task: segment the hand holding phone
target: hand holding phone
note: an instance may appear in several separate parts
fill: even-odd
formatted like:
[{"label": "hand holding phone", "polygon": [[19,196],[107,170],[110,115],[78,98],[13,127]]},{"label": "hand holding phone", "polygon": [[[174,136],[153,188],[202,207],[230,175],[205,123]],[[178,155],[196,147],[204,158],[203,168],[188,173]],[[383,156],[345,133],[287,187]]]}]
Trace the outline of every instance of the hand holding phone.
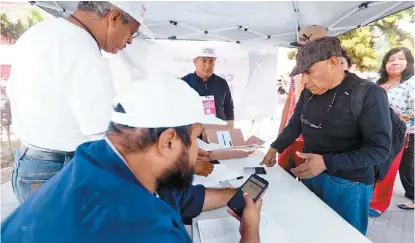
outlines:
[{"label": "hand holding phone", "polygon": [[269,183],[264,179],[258,176],[259,175],[252,174],[248,179],[241,187],[237,192],[230,200],[227,205],[230,209],[231,209],[240,217],[242,217],[243,212],[246,206],[245,199],[244,201],[243,194],[246,193],[253,199],[253,202],[256,202],[262,195],[267,188]]},{"label": "hand holding phone", "polygon": [[[241,217],[234,212],[233,210],[229,209],[228,208],[228,213],[238,220],[239,222],[240,220],[240,233],[242,237],[248,237],[252,239],[251,237],[256,237],[258,236],[260,220],[261,209],[262,205],[262,200],[261,198],[254,202],[252,198],[246,193],[243,194],[243,199],[245,200],[245,204],[246,206]],[[249,230],[251,232],[246,232]]]}]

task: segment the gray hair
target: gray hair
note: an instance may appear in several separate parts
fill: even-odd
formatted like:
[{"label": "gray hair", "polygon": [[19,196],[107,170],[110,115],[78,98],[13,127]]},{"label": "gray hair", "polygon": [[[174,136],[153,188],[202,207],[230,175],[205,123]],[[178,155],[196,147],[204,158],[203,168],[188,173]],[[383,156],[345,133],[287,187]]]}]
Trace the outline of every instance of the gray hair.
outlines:
[{"label": "gray hair", "polygon": [[103,17],[109,12],[115,9],[116,9],[120,10],[121,14],[121,18],[123,19],[124,23],[134,22],[136,20],[135,19],[125,12],[114,5],[106,1],[80,1],[77,6],[77,10],[83,11],[92,12],[96,13],[99,17]]}]

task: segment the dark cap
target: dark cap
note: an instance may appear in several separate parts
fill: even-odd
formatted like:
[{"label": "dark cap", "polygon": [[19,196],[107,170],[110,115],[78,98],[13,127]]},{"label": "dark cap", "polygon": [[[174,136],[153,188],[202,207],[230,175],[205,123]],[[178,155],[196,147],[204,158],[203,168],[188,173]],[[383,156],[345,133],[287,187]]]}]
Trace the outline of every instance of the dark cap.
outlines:
[{"label": "dark cap", "polygon": [[342,57],[342,50],[341,46],[340,41],[337,37],[321,37],[308,42],[307,44],[300,48],[296,57],[296,66],[292,72],[291,71],[290,78],[304,72],[314,64],[318,62],[326,60],[334,56],[338,57]]}]

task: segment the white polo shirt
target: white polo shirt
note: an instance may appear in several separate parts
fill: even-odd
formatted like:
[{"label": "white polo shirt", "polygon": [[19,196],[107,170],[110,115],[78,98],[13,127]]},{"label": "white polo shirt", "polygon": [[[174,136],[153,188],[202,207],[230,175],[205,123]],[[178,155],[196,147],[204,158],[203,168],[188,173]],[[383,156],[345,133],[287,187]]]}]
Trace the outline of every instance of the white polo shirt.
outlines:
[{"label": "white polo shirt", "polygon": [[25,143],[44,149],[63,151],[73,151],[81,144],[90,140],[88,136],[105,132],[111,119],[113,91],[111,74],[107,61],[103,59],[97,44],[87,31],[61,18],[51,18],[35,25],[22,35],[14,45],[15,57],[12,66],[7,93],[10,99],[12,111],[12,124],[17,136]]}]

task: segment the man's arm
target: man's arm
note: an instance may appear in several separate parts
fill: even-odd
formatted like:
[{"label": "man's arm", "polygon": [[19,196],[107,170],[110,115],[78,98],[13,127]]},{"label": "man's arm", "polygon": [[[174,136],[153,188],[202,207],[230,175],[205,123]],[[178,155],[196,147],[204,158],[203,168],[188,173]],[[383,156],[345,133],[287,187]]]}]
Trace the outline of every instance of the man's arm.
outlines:
[{"label": "man's arm", "polygon": [[347,170],[351,170],[368,167],[383,163],[389,158],[391,150],[392,138],[391,140],[392,124],[390,116],[389,103],[386,93],[380,86],[371,86],[367,92],[361,115],[360,116],[358,121],[359,131],[362,135],[362,145],[359,149],[345,153],[335,154],[325,154],[323,157],[327,170],[331,172]]},{"label": "man's arm", "polygon": [[228,188],[226,189],[206,189],[205,196],[205,200],[203,206],[203,211],[207,211],[219,208],[226,206],[227,202],[233,197],[237,190],[238,189]]},{"label": "man's arm", "polygon": [[306,90],[303,90],[299,99],[299,100],[296,105],[294,113],[290,119],[288,125],[284,128],[282,132],[275,141],[271,144],[271,148],[272,148],[278,151],[278,153],[281,153],[299,137],[302,131],[301,122],[301,118],[300,120],[304,100],[304,96],[305,92],[310,92]]},{"label": "man's arm", "polygon": [[228,127],[233,129],[234,127],[234,120],[228,120],[227,123],[228,123]]},{"label": "man's arm", "polygon": [[69,103],[81,130],[82,134],[90,136],[103,134],[107,129],[110,121],[113,108],[112,107],[112,102],[114,95],[112,75],[110,73],[108,64],[103,60],[97,60],[86,62],[80,61],[75,68],[71,78],[68,92]]},{"label": "man's arm", "polygon": [[[229,125],[232,125],[233,128],[234,114],[234,106],[232,97],[231,92],[229,86],[225,79],[225,87],[226,91],[224,103],[224,109],[226,117],[226,121],[227,121]],[[231,121],[233,122],[230,124],[229,123]]]},{"label": "man's arm", "polygon": [[281,121],[278,134],[282,134],[281,133],[285,127],[287,123],[289,111],[290,109],[291,101],[293,93],[291,86],[290,86],[288,94],[283,110],[282,114]]}]

